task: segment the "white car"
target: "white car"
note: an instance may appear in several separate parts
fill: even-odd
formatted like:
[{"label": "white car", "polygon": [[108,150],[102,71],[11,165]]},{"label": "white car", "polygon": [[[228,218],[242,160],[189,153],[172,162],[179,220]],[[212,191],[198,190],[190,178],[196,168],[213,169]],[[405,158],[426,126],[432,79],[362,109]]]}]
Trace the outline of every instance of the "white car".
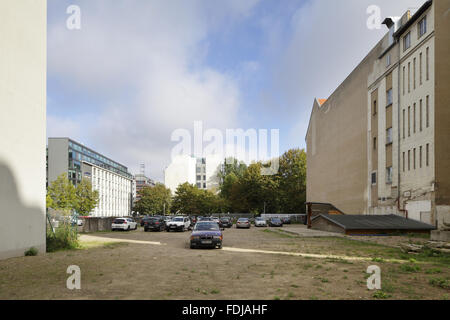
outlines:
[{"label": "white car", "polygon": [[257,217],[255,220],[255,227],[267,227],[267,223],[265,219],[260,217]]},{"label": "white car", "polygon": [[182,216],[178,216],[173,218],[166,224],[166,231],[171,231],[171,230],[184,232],[186,230],[190,230],[191,228],[191,224],[190,219],[191,218]]},{"label": "white car", "polygon": [[136,230],[137,228],[137,224],[133,219],[129,218],[117,218],[113,221],[112,226],[112,231],[117,230]]}]

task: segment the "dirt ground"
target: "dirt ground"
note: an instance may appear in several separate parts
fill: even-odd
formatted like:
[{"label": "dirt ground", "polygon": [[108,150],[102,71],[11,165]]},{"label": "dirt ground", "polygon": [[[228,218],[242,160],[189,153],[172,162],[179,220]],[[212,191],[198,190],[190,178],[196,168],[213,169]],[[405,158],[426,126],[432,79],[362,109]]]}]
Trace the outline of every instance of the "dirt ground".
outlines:
[{"label": "dirt ground", "polygon": [[[129,232],[102,232],[89,235],[110,239],[85,238],[82,249],[52,253],[30,257],[11,258],[0,262],[0,299],[196,299],[200,300],[215,299],[289,299],[293,300],[306,299],[449,299],[450,258],[445,256],[403,254],[394,244],[417,239],[409,237],[377,238],[373,240],[331,236],[300,236],[297,231],[306,232],[298,226],[288,226],[282,229],[267,228],[244,230],[228,229],[224,231],[224,250],[189,250],[189,232],[155,232],[147,233],[140,229]],[[367,266],[376,264],[382,269],[382,291],[369,291],[366,286]],[[66,272],[68,265],[78,265],[81,270],[81,290],[70,290],[66,288],[66,281],[69,276]],[[320,254],[320,257],[299,256],[271,253],[266,251],[312,254]],[[131,243],[113,242],[113,239],[139,240]],[[244,252],[240,249],[254,249],[262,252]],[[378,243],[382,239],[386,240],[388,245]],[[339,256],[334,258],[326,258],[327,255]]]}]

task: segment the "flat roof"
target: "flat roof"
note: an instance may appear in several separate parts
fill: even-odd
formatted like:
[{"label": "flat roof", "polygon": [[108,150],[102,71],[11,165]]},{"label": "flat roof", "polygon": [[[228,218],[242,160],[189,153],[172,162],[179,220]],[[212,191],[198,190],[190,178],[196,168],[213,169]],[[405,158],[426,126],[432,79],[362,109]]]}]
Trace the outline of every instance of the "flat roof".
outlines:
[{"label": "flat roof", "polygon": [[415,220],[402,217],[394,214],[386,215],[338,215],[320,214],[311,219],[314,220],[321,217],[341,227],[345,230],[435,230],[434,226]]}]

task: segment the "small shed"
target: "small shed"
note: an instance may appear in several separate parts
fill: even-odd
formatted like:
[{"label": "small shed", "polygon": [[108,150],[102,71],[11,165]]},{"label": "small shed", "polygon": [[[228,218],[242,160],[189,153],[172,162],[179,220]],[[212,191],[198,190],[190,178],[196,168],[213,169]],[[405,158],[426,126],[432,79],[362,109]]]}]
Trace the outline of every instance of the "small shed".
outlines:
[{"label": "small shed", "polygon": [[319,214],[311,219],[311,227],[313,229],[350,235],[374,235],[398,233],[428,233],[436,228],[434,226],[415,220],[402,217],[394,214],[386,215],[341,215]]}]

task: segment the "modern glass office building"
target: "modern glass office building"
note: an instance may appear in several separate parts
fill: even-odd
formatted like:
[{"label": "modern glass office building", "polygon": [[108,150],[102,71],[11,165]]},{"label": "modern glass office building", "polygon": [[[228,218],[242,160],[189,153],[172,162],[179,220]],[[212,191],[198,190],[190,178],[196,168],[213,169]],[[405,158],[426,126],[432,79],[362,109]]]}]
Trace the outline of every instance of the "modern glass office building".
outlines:
[{"label": "modern glass office building", "polygon": [[83,179],[88,179],[92,184],[93,189],[99,191],[99,203],[96,209],[92,212],[92,216],[126,216],[131,214],[133,198],[134,180],[127,167],[69,138],[49,138],[47,152],[47,183],[50,183],[63,173],[67,173],[69,179],[75,186],[80,183]]}]

